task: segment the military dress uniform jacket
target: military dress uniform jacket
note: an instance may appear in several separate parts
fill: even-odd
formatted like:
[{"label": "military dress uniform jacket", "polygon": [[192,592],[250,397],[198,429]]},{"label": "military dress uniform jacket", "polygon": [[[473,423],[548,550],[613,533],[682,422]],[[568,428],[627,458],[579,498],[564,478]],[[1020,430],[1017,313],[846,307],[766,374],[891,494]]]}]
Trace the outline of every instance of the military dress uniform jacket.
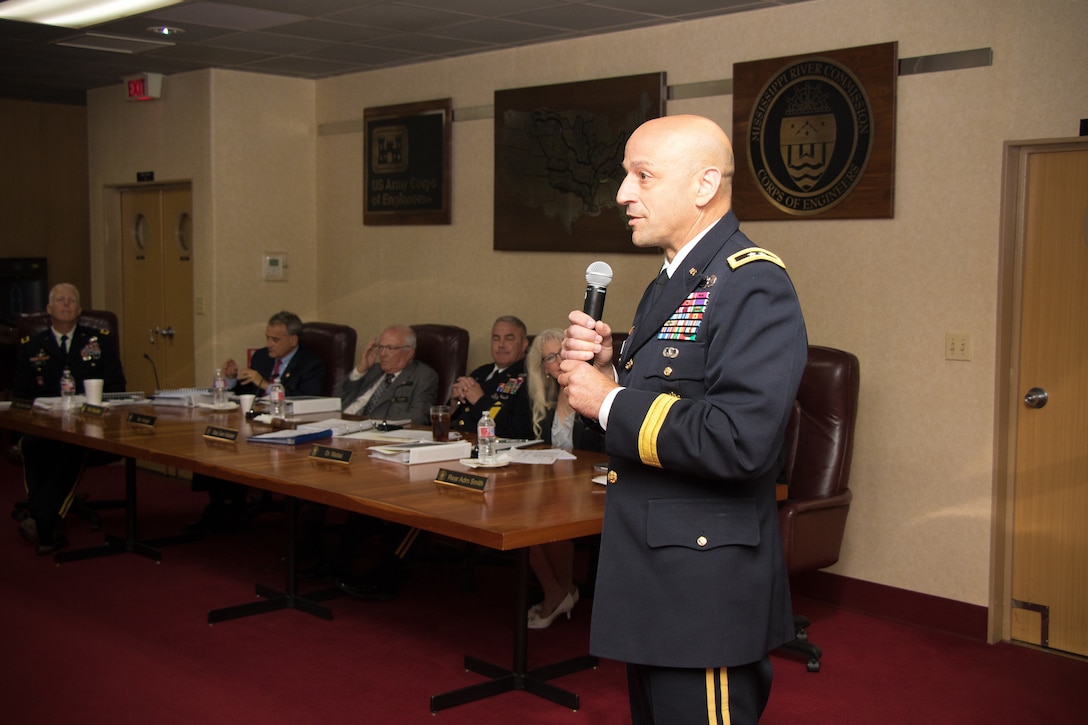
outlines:
[{"label": "military dress uniform jacket", "polygon": [[[326,368],[320,357],[299,346],[286,369],[280,372],[280,381],[285,389],[285,396],[299,396],[303,395],[318,396],[324,395]],[[250,366],[267,380],[271,380],[275,364],[275,360],[269,356],[267,348],[259,348],[253,353]],[[263,397],[267,392],[254,383],[239,383],[232,389],[235,394],[255,394]]]},{"label": "military dress uniform jacket", "polygon": [[484,410],[488,410],[496,425],[496,436],[510,438],[532,438],[531,402],[529,398],[523,359],[487,379],[495,366],[491,363],[481,366],[471,372],[470,376],[480,384],[485,393],[473,406],[465,402],[453,409],[451,419],[453,429],[475,433],[477,423]]},{"label": "military dress uniform jacket", "polygon": [[[373,403],[369,416],[389,420],[411,419],[413,424],[424,425],[430,424],[430,407],[435,404],[438,382],[437,373],[427,365],[417,360],[412,360],[398,375],[392,385],[386,388]],[[337,388],[335,395],[342,398],[342,409],[346,409],[375,384],[384,374],[379,363],[374,363],[359,380],[344,379]]]},{"label": "military dress uniform jacket", "polygon": [[115,351],[116,346],[105,341],[111,332],[77,325],[69,337],[67,354],[62,352],[50,328],[20,340],[15,382],[13,393],[16,398],[27,399],[39,397],[52,397],[60,395],[60,379],[65,368],[69,369],[76,381],[77,393],[82,393],[82,380],[102,378],[104,392],[121,392],[125,390],[126,382],[121,363]]},{"label": "military dress uniform jacket", "polygon": [[778,257],[757,248],[740,232],[737,219],[731,211],[706,233],[665,286],[656,303],[651,304],[652,282],[637,310],[632,331],[615,361],[622,390],[614,397],[607,423],[605,451],[610,455],[607,496],[592,618],[590,651],[595,655],[637,664],[684,668],[729,667],[754,662],[793,637],[790,597],[777,517],[775,486],[786,426],[807,357],[806,330],[795,291]]}]

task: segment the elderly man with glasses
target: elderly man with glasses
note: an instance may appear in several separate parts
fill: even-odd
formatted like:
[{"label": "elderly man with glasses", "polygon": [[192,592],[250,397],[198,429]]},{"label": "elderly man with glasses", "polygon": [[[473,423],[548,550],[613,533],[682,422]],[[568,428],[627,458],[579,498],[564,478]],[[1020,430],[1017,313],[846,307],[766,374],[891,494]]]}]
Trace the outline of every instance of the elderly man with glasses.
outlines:
[{"label": "elderly man with glasses", "polygon": [[437,373],[427,365],[414,359],[417,340],[412,329],[405,325],[392,325],[384,329],[380,336],[368,345],[355,369],[337,388],[336,393],[342,400],[342,410],[345,415],[354,415],[383,420],[409,420],[415,424],[426,425],[430,423],[430,406],[434,404],[438,383]]}]

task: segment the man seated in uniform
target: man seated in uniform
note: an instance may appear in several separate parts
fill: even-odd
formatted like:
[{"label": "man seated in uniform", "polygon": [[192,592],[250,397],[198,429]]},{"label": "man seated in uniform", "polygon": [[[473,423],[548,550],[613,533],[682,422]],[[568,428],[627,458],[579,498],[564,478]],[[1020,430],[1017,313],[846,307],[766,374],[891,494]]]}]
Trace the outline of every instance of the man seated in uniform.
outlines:
[{"label": "man seated in uniform", "polygon": [[435,403],[438,381],[437,373],[427,365],[414,359],[416,347],[416,336],[411,327],[404,325],[392,325],[383,330],[379,337],[368,345],[355,369],[338,386],[334,394],[342,398],[342,412],[346,415],[355,415],[386,420],[410,420],[412,424],[429,425],[430,406]]},{"label": "man seated in uniform", "polygon": [[533,438],[531,402],[527,390],[524,360],[529,344],[526,326],[518,317],[507,315],[498,318],[493,324],[491,338],[491,351],[493,362],[479,367],[466,376],[459,377],[452,386],[452,398],[456,405],[451,416],[452,429],[475,434],[477,422],[485,409],[495,421],[496,436],[508,438]]},{"label": "man seated in uniform", "polygon": [[[222,370],[230,389],[237,394],[265,395],[272,382],[277,379],[284,387],[286,397],[307,395],[318,396],[323,394],[326,369],[323,360],[298,344],[303,324],[296,314],[284,310],[269,318],[266,329],[266,347],[254,351],[249,367],[243,369],[232,358],[223,363]],[[218,533],[234,530],[241,524],[245,513],[247,488],[243,485],[200,474],[193,474],[193,490],[208,490],[209,503],[200,519],[188,525],[189,529],[206,529]]]},{"label": "man seated in uniform", "polygon": [[[77,324],[81,311],[79,291],[73,284],[61,283],[51,289],[46,309],[51,319],[51,328],[20,340],[13,394],[18,399],[60,396],[60,380],[65,369],[69,369],[75,379],[77,392],[81,392],[84,380],[101,378],[104,392],[124,392],[126,382],[115,344],[102,344],[111,331],[90,328]],[[67,541],[60,529],[60,524],[72,502],[81,471],[92,452],[78,446],[35,436],[24,436],[20,442],[24,463],[24,478],[28,496],[27,508],[15,511],[20,535],[34,546],[38,554],[49,554],[65,546]]]}]

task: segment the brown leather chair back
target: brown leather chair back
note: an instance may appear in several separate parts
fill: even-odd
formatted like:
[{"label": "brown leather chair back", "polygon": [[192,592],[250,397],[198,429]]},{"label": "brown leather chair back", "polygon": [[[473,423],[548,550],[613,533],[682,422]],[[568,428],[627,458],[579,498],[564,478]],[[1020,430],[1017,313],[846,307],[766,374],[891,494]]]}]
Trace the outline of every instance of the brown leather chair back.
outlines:
[{"label": "brown leather chair back", "polygon": [[[117,316],[113,311],[99,310],[83,310],[77,322],[79,325],[99,330],[107,330],[110,334],[102,337],[100,344],[110,347],[120,360],[119,324]],[[16,322],[16,335],[18,340],[37,334],[49,328],[51,321],[49,313],[44,311],[20,314]]]},{"label": "brown leather chair back", "polygon": [[300,339],[300,346],[315,354],[324,361],[326,369],[323,395],[332,396],[337,385],[349,375],[355,364],[357,333],[351,326],[322,322],[308,322],[304,323]]},{"label": "brown leather chair back", "polygon": [[444,403],[450,400],[453,383],[457,378],[466,374],[469,342],[469,332],[463,328],[450,325],[428,323],[411,325],[417,340],[415,358],[435,370],[439,378],[435,401]]},{"label": "brown leather chair back", "polygon": [[848,510],[852,495],[848,487],[859,392],[859,362],[852,353],[826,347],[810,346],[807,363],[787,430],[786,459],[781,480],[788,484],[788,498],[779,506],[779,517],[790,573],[812,571],[834,564],[838,559]]}]

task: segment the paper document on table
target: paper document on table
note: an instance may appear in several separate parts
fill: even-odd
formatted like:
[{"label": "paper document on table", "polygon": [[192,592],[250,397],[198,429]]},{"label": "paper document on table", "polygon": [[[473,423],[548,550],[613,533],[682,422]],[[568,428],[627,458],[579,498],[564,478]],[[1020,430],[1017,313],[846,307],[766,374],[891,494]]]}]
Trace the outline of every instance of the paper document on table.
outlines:
[{"label": "paper document on table", "polygon": [[576,456],[569,452],[561,449],[527,450],[516,448],[512,448],[507,451],[510,461],[514,463],[537,464],[549,465],[554,463],[558,460],[576,460]]},{"label": "paper document on table", "polygon": [[471,447],[467,441],[451,442],[416,441],[406,441],[391,445],[377,446],[369,448],[371,457],[383,460],[409,464],[436,462],[458,459],[468,457],[471,452]]}]

